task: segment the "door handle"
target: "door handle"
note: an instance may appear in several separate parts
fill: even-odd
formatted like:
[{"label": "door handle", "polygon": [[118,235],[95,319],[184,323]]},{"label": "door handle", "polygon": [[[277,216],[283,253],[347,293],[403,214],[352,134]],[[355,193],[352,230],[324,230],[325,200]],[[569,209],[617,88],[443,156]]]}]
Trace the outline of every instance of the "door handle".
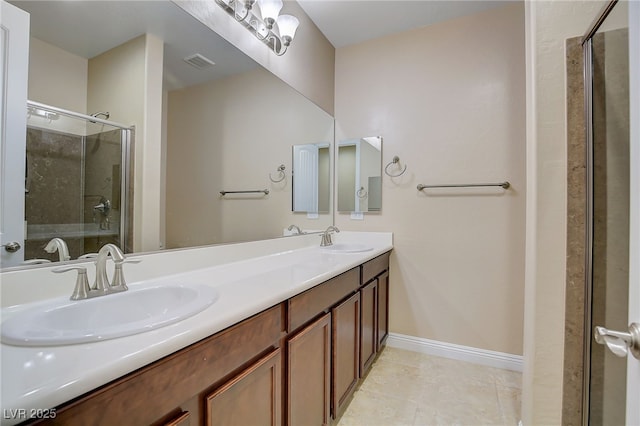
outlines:
[{"label": "door handle", "polygon": [[597,343],[606,345],[616,356],[623,357],[627,356],[627,355],[630,350],[634,357],[640,360],[640,324],[636,323],[631,323],[629,326],[629,333],[609,330],[603,327],[596,326],[594,336]]},{"label": "door handle", "polygon": [[4,244],[0,246],[0,247],[4,247],[7,252],[13,253],[18,251],[21,247],[20,243],[16,242],[9,242],[11,243]]}]

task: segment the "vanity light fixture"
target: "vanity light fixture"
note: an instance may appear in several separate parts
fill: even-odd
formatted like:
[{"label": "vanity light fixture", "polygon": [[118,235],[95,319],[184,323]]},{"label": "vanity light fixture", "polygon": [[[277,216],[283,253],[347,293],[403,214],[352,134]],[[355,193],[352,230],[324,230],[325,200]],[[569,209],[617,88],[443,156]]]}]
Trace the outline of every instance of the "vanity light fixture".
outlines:
[{"label": "vanity light fixture", "polygon": [[276,55],[281,56],[285,53],[295,35],[296,30],[299,25],[299,21],[295,16],[289,15],[278,15],[283,6],[282,0],[215,0],[220,7],[242,24],[260,40],[264,42]]}]

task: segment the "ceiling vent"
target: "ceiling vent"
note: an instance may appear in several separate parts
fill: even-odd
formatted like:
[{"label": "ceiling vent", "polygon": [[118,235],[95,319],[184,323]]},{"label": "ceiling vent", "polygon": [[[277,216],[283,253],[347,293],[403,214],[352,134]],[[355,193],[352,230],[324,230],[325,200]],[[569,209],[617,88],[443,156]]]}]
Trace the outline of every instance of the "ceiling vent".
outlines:
[{"label": "ceiling vent", "polygon": [[195,54],[184,58],[184,61],[193,66],[199,69],[204,69],[216,65],[213,61],[207,58],[200,54]]}]

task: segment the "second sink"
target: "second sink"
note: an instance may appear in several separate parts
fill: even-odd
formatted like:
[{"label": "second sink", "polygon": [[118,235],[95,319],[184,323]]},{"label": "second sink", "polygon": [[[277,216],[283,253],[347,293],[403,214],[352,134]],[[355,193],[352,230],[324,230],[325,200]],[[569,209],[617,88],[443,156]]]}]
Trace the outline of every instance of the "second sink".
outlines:
[{"label": "second sink", "polygon": [[329,246],[321,247],[321,250],[328,252],[335,253],[357,253],[369,251],[373,249],[372,247],[363,244],[353,243],[338,243]]}]

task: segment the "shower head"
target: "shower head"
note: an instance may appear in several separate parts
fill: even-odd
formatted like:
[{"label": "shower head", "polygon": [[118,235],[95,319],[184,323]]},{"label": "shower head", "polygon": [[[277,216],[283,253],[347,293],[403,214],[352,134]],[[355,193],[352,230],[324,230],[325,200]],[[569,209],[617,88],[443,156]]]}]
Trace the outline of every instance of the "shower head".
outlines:
[{"label": "shower head", "polygon": [[110,113],[108,112],[98,112],[91,114],[92,117],[96,117],[97,118],[102,115],[106,119],[108,120],[110,116]]}]

